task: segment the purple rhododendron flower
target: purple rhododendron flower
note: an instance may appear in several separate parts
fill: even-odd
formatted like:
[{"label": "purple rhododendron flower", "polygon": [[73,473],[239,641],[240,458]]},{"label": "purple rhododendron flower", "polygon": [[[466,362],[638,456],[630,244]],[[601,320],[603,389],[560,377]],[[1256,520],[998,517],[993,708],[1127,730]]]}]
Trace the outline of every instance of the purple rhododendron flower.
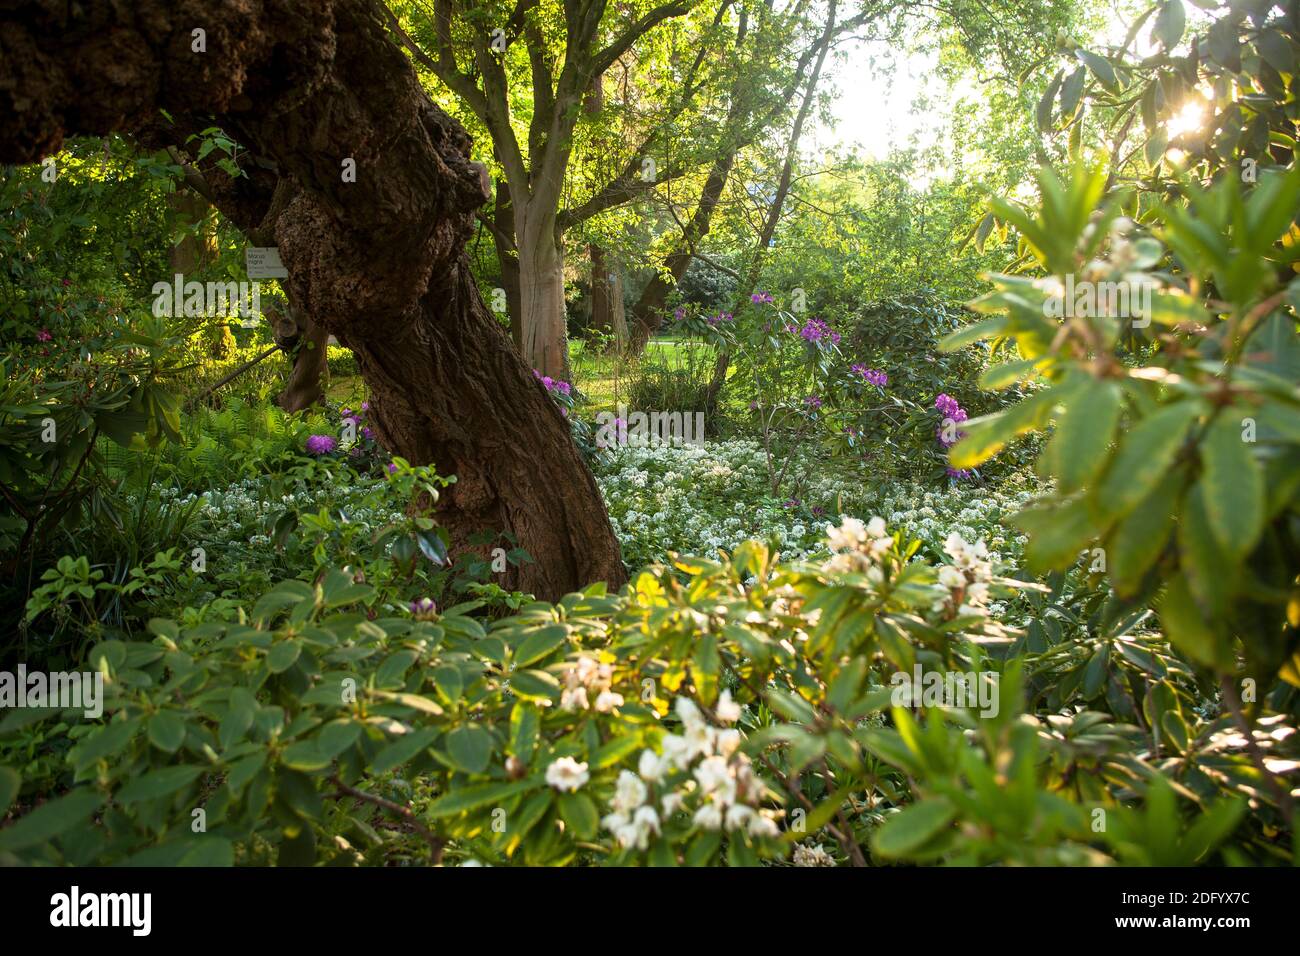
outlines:
[{"label": "purple rhododendron flower", "polygon": [[431,620],[436,616],[437,610],[437,605],[433,600],[426,597],[410,603],[410,608],[411,614],[418,620]]},{"label": "purple rhododendron flower", "polygon": [[43,328],[36,335],[37,340],[41,342],[47,342],[52,340],[52,335],[48,330]]},{"label": "purple rhododendron flower", "polygon": [[820,409],[823,403],[821,397],[814,395],[809,395],[804,398],[804,403],[811,409]]},{"label": "purple rhododendron flower", "polygon": [[389,474],[394,474],[399,470],[396,464],[390,462],[387,466],[387,470]]},{"label": "purple rhododendron flower", "polygon": [[841,337],[827,322],[819,318],[810,318],[802,328],[798,330],[803,339],[809,342],[818,342],[828,338],[834,344],[839,344]]},{"label": "purple rhododendron flower", "polygon": [[774,302],[772,295],[769,293],[760,291],[751,294],[751,302],[755,304],[770,303]]},{"label": "purple rhododendron flower", "polygon": [[967,413],[955,399],[945,393],[936,396],[935,406],[945,418],[936,431],[936,436],[939,443],[945,449],[952,447],[959,440],[966,434],[959,431],[950,439],[946,433],[950,424],[962,422],[968,419]]},{"label": "purple rhododendron flower", "polygon": [[571,394],[572,388],[570,383],[547,376],[541,374],[537,369],[533,370],[534,377],[541,381],[549,393],[559,392],[559,393],[567,396]]},{"label": "purple rhododendron flower", "polygon": [[338,443],[334,436],[314,434],[309,436],[306,442],[306,451],[313,455],[319,455],[333,452],[337,447]]},{"label": "purple rhododendron flower", "polygon": [[855,364],[851,366],[851,371],[859,375],[869,383],[882,388],[888,386],[888,374],[882,370],[873,369],[860,364]]}]

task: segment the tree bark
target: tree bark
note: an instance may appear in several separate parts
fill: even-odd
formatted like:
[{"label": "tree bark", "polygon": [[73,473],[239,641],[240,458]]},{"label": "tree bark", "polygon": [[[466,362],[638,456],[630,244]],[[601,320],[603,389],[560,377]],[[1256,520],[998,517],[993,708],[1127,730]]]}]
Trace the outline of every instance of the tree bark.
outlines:
[{"label": "tree bark", "polygon": [[288,413],[297,413],[325,400],[324,375],[327,368],[329,331],[322,326],[305,320],[292,304],[288,303],[284,314],[267,309],[267,317],[273,328],[274,339],[281,349],[292,356],[293,363],[286,386],[277,399],[277,404]]},{"label": "tree bark", "polygon": [[604,250],[593,242],[588,248],[591,271],[591,300],[592,304],[591,329],[610,337],[608,351],[621,352],[627,346],[628,334],[621,276],[609,266]]},{"label": "tree bark", "polygon": [[[205,266],[215,258],[215,239],[209,218],[210,205],[206,199],[188,189],[178,188],[168,196],[168,203],[178,224],[187,228],[186,233],[169,249],[169,262],[173,271],[187,276]],[[188,231],[198,225],[198,232]]]},{"label": "tree bark", "polygon": [[512,341],[521,354],[523,349],[523,331],[521,311],[520,272],[515,234],[514,215],[509,184],[502,178],[497,181],[492,233],[501,273],[502,287],[506,294],[506,305]]},{"label": "tree bark", "polygon": [[[284,282],[293,302],[354,350],[371,393],[371,412],[379,438],[396,454],[458,477],[438,505],[456,550],[482,530],[512,531],[534,560],[501,581],[551,599],[597,579],[620,586],[626,575],[599,491],[569,435],[567,422],[519,357],[477,293],[465,251],[476,209],[487,199],[487,171],[469,160],[470,141],[463,128],[428,99],[404,55],[391,44],[373,0],[139,0],[131,5],[105,2],[32,6],[0,12],[0,162],[33,162],[59,148],[66,135],[132,131],[162,147],[217,124],[262,161],[237,179],[212,177],[220,209],[242,229],[271,229],[290,276]],[[356,181],[342,181],[341,162],[355,160]]]},{"label": "tree bark", "polygon": [[525,201],[514,200],[515,226],[519,244],[518,262],[519,270],[520,310],[524,359],[536,370],[547,376],[566,381],[570,379],[568,355],[566,314],[564,295],[563,255],[555,228],[554,204],[543,197],[535,197]]}]

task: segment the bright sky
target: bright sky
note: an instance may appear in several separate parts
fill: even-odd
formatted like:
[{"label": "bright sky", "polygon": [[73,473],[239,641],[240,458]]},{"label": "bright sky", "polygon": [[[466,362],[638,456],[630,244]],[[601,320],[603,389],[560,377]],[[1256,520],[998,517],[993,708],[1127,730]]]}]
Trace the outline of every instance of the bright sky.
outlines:
[{"label": "bright sky", "polygon": [[[865,156],[881,159],[895,148],[905,146],[912,135],[921,133],[926,141],[937,133],[935,120],[941,117],[913,112],[911,108],[919,93],[929,92],[933,102],[940,102],[946,86],[936,75],[937,54],[916,53],[901,55],[899,51],[882,51],[879,45],[856,40],[847,50],[847,58],[829,65],[829,77],[838,94],[832,108],[835,127],[833,131],[820,124],[814,128],[810,140],[815,152],[833,146],[858,145]],[[877,64],[873,68],[870,53],[875,53]],[[891,76],[887,65],[894,67]]]},{"label": "bright sky", "polygon": [[[833,131],[818,123],[811,131],[808,143],[814,153],[830,147],[857,145],[865,157],[882,158],[895,148],[905,147],[915,134],[921,147],[931,144],[946,126],[947,117],[942,105],[951,93],[938,72],[937,51],[905,53],[896,47],[859,40],[842,47],[845,57],[828,63],[828,78],[838,94],[831,111],[836,125]],[[1121,44],[1131,19],[1112,12],[1107,28],[1093,41],[1098,45]],[[1148,41],[1149,23],[1139,34],[1137,45],[1139,56],[1155,51]],[[1207,16],[1188,4],[1189,34],[1195,24],[1203,24]],[[922,112],[912,112],[913,103],[923,94],[931,105]],[[973,95],[972,88],[963,92]]]}]

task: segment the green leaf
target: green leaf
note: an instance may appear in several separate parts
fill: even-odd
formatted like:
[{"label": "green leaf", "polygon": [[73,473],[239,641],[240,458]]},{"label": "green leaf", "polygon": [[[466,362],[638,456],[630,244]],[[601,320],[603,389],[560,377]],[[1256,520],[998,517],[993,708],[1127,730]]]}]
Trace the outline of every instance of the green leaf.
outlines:
[{"label": "green leaf", "polygon": [[1165,549],[1173,529],[1178,492],[1182,479],[1180,473],[1176,471],[1168,474],[1154,490],[1119,523],[1107,544],[1110,578],[1119,594],[1126,597],[1136,594],[1143,577]]},{"label": "green leaf", "polygon": [[1210,627],[1193,599],[1185,579],[1180,574],[1167,583],[1165,593],[1158,606],[1158,612],[1167,636],[1175,647],[1194,661],[1206,666],[1226,670],[1232,666],[1232,653],[1228,641]]},{"label": "green leaf", "polygon": [[267,665],[272,673],[280,673],[286,670],[296,662],[301,652],[301,645],[297,640],[285,639],[273,645],[266,658]]},{"label": "green leaf", "polygon": [[558,699],[560,695],[560,688],[558,680],[547,672],[540,670],[523,670],[512,673],[510,680],[510,688],[516,695],[530,700],[547,701]]},{"label": "green leaf", "polygon": [[1047,451],[1048,459],[1063,491],[1067,494],[1087,485],[1103,469],[1109,458],[1109,446],[1119,422],[1122,409],[1122,391],[1115,382],[1094,379],[1071,395],[1066,403],[1063,417],[1057,422],[1056,429]]},{"label": "green leaf", "polygon": [[231,690],[227,714],[221,720],[219,731],[219,740],[223,749],[228,749],[242,740],[254,721],[258,706],[255,698],[251,692],[242,687],[236,687]]},{"label": "green leaf", "polygon": [[1181,0],[1164,0],[1153,26],[1152,31],[1152,39],[1158,39],[1166,51],[1173,49],[1182,38],[1186,23],[1186,16]]},{"label": "green leaf", "polygon": [[1074,70],[1062,85],[1060,99],[1061,106],[1060,113],[1062,120],[1066,122],[1074,118],[1077,111],[1083,89],[1086,76],[1086,68],[1081,65]]},{"label": "green leaf", "polygon": [[175,753],[180,747],[184,741],[186,733],[185,723],[183,719],[173,711],[163,710],[150,717],[147,727],[147,734],[152,744],[158,748],[168,753]]},{"label": "green leaf", "polygon": [[890,859],[905,858],[918,851],[933,839],[948,829],[957,814],[956,808],[947,798],[940,797],[914,804],[889,817],[872,837],[872,849],[881,856]]},{"label": "green leaf", "polygon": [[328,767],[331,762],[331,758],[320,751],[315,740],[301,740],[290,745],[280,754],[280,763],[284,766],[307,773],[318,771]]},{"label": "green leaf", "polygon": [[591,770],[596,771],[613,766],[640,748],[643,740],[639,734],[628,732],[616,736],[590,754],[588,763]]},{"label": "green leaf", "polygon": [[472,724],[458,727],[447,734],[446,743],[448,754],[457,766],[466,772],[474,774],[482,773],[488,767],[494,748],[494,744],[491,734],[481,726]]},{"label": "green leaf", "polygon": [[1050,82],[1039,102],[1036,111],[1036,120],[1039,129],[1044,132],[1050,131],[1052,124],[1052,110],[1057,94],[1062,82],[1063,70],[1058,70]]},{"label": "green leaf", "polygon": [[0,736],[7,735],[21,728],[44,720],[60,712],[60,708],[54,707],[22,707],[10,710],[0,722]]},{"label": "green leaf", "polygon": [[516,667],[525,667],[545,657],[567,641],[568,629],[562,624],[557,623],[544,626],[531,632],[515,650],[514,654]]},{"label": "green leaf", "polygon": [[424,728],[403,735],[380,751],[369,765],[372,772],[378,774],[395,768],[415,757],[419,752],[433,743],[439,733],[438,728]]},{"label": "green leaf", "polygon": [[510,751],[525,763],[530,762],[536,746],[541,722],[540,711],[534,706],[521,701],[514,705],[510,718]]},{"label": "green leaf", "polygon": [[938,348],[940,352],[949,353],[981,340],[1002,335],[1007,329],[1009,323],[1005,316],[996,316],[974,323],[948,335],[940,341]]},{"label": "green leaf", "polygon": [[1066,568],[1078,560],[1079,553],[1105,529],[1098,526],[1087,498],[1067,502],[1026,509],[1011,517],[1010,521],[1029,535],[1030,540],[1025,551],[1026,561],[1031,569],[1041,571]]},{"label": "green leaf", "polygon": [[1224,549],[1237,558],[1242,558],[1251,551],[1262,532],[1265,519],[1265,491],[1262,471],[1251,452],[1249,444],[1244,440],[1240,422],[1243,416],[1230,408],[1223,411],[1208,428],[1200,447],[1203,470],[1201,481],[1211,530]]},{"label": "green leaf", "polygon": [[1077,56],[1107,89],[1114,91],[1118,89],[1118,81],[1113,67],[1109,61],[1102,57],[1085,49],[1080,48],[1075,51]]},{"label": "green leaf", "polygon": [[191,841],[193,845],[178,861],[177,866],[212,867],[228,868],[234,866],[234,845],[230,840],[219,836],[205,834]]},{"label": "green leaf", "polygon": [[1180,562],[1193,598],[1204,616],[1208,618],[1226,619],[1229,614],[1232,600],[1240,573],[1240,562],[1232,559],[1219,542],[1211,526],[1205,495],[1203,478],[1192,485],[1184,499],[1177,528]]},{"label": "green leaf", "polygon": [[952,468],[963,469],[976,467],[997,453],[1014,438],[1043,424],[1056,401],[1055,389],[1046,389],[1003,411],[979,417],[957,424],[957,431],[965,434],[949,452],[949,461]]},{"label": "green leaf", "polygon": [[18,819],[15,823],[0,831],[0,850],[15,851],[39,844],[48,842],[62,833],[88,819],[103,804],[103,799],[97,792],[86,789],[79,789],[45,803]]},{"label": "green leaf", "polygon": [[21,785],[21,775],[11,767],[0,767],[0,819],[3,819],[9,808],[13,803],[19,793]]},{"label": "green leaf", "polygon": [[167,796],[187,786],[195,780],[204,772],[204,768],[196,766],[172,766],[149,771],[139,777],[132,779],[117,793],[117,803],[125,804]]},{"label": "green leaf", "polygon": [[578,792],[566,792],[558,796],[558,806],[561,817],[579,839],[590,840],[596,835],[599,824],[599,813],[596,806],[588,795]]},{"label": "green leaf", "polygon": [[518,793],[523,792],[537,785],[535,780],[527,779],[508,783],[484,783],[456,789],[435,801],[429,807],[425,814],[430,820],[452,816],[487,805],[502,801]]},{"label": "green leaf", "polygon": [[463,681],[459,668],[453,666],[445,665],[434,669],[432,675],[433,682],[443,696],[452,704],[459,700],[464,690]]},{"label": "green leaf", "polygon": [[1183,444],[1188,429],[1199,414],[1199,407],[1193,402],[1179,402],[1164,407],[1143,419],[1123,436],[1118,450],[1100,484],[1095,497],[1099,506],[1111,517],[1123,517],[1147,497],[1172,465]]}]

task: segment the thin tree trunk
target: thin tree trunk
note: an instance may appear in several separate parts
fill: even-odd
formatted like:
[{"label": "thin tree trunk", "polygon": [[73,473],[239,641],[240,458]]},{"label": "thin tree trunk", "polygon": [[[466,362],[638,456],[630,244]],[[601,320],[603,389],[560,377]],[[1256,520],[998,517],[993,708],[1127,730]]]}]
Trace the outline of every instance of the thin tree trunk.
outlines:
[{"label": "thin tree trunk", "polygon": [[569,381],[569,369],[562,252],[555,231],[554,204],[543,197],[534,197],[522,203],[516,195],[514,203],[519,252],[520,314],[523,342],[522,355],[531,367],[546,376]]},{"label": "thin tree trunk", "polygon": [[591,270],[591,300],[592,304],[591,329],[609,337],[609,346],[605,351],[622,351],[628,341],[628,334],[621,276],[610,268],[604,250],[598,245],[593,243],[588,247]]},{"label": "thin tree trunk", "polygon": [[[487,170],[469,160],[470,139],[458,123],[428,100],[404,55],[393,46],[370,0],[280,0],[215,4],[193,0],[138,0],[134,4],[28,5],[0,14],[0,162],[33,162],[59,148],[65,136],[127,130],[158,149],[217,124],[263,162],[236,179],[211,175],[220,210],[243,230],[270,230],[289,273],[285,283],[293,302],[353,349],[371,392],[371,412],[379,439],[395,453],[458,477],[438,505],[457,551],[478,531],[511,531],[533,559],[500,582],[552,599],[598,579],[619,587],[626,576],[599,491],[569,434],[568,424],[478,296],[465,250],[477,208],[488,198]],[[206,31],[207,53],[193,52],[190,25]],[[356,181],[340,177],[341,160],[355,160]]]},{"label": "thin tree trunk", "polygon": [[710,170],[694,214],[676,248],[667,257],[664,264],[671,278],[670,282],[658,270],[643,290],[632,310],[632,320],[630,324],[628,350],[630,354],[639,355],[662,323],[667,296],[682,278],[692,259],[697,242],[708,233],[713,215],[721,200],[727,179],[734,163],[735,150],[729,150],[716,158]]},{"label": "thin tree trunk", "polygon": [[285,314],[268,312],[277,345],[293,357],[293,364],[286,387],[277,398],[277,404],[287,413],[297,413],[325,400],[323,380],[327,367],[329,331],[322,326],[305,320],[292,304],[288,302]]},{"label": "thin tree trunk", "polygon": [[521,311],[520,272],[517,247],[515,239],[515,223],[509,183],[502,177],[496,181],[496,198],[492,233],[501,273],[502,287],[506,295],[506,306],[511,336],[516,348],[523,354],[523,329]]},{"label": "thin tree trunk", "polygon": [[[214,261],[217,255],[215,229],[209,200],[193,188],[182,188],[178,186],[167,198],[175,224],[185,229],[184,235],[167,250],[171,273],[191,277]],[[236,342],[225,316],[217,316],[207,323],[208,352],[214,359],[224,359],[234,350]]]},{"label": "thin tree trunk", "polygon": [[[803,128],[814,101],[816,89],[829,48],[829,41],[834,31],[838,0],[831,0],[827,14],[827,22],[820,49],[807,86],[807,91],[792,128],[777,190],[762,227],[745,281],[737,291],[736,310],[752,294],[760,276],[763,260],[774,236],[789,191]],[[726,349],[720,349],[715,360],[715,367],[705,394],[705,417],[711,420],[715,415],[719,398],[729,370],[730,354]]]}]

